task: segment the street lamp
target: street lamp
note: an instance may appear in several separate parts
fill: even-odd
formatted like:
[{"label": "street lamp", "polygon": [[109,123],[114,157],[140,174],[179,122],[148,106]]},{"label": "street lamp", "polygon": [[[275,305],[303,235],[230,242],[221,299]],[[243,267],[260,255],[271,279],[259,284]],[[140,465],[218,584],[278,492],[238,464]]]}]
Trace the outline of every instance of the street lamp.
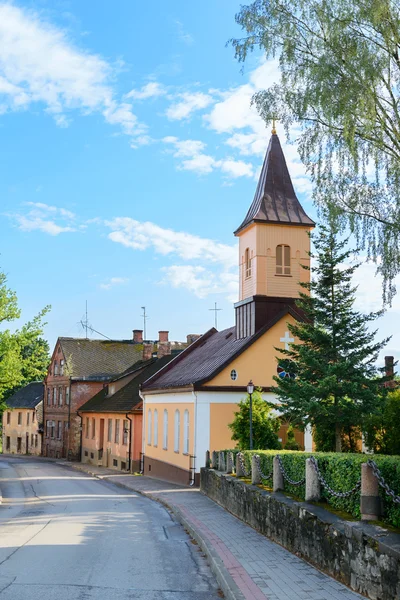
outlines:
[{"label": "street lamp", "polygon": [[254,391],[254,385],[252,381],[253,380],[250,380],[247,386],[247,391],[249,395],[250,399],[249,417],[250,421],[250,450],[254,449],[253,448],[253,439],[252,418],[252,395]]}]

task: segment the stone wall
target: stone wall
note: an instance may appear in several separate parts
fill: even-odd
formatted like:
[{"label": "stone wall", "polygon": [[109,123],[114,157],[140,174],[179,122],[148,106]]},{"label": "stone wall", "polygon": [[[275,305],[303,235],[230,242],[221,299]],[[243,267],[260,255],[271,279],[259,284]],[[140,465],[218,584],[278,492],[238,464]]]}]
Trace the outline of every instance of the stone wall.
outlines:
[{"label": "stone wall", "polygon": [[225,475],[210,469],[201,469],[201,491],[240,519],[271,539],[357,591],[374,600],[390,600],[400,598],[400,535],[374,525],[356,521],[344,521],[334,514],[314,505],[295,501],[281,493],[269,493],[256,486],[249,485],[234,477]]}]

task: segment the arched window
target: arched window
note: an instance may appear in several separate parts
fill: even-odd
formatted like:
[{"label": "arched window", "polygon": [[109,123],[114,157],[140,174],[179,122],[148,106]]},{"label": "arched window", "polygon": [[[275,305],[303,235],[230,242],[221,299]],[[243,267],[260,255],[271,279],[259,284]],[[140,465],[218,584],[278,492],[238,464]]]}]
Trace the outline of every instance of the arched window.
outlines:
[{"label": "arched window", "polygon": [[276,275],[290,275],[291,268],[290,263],[290,247],[287,245],[278,245],[276,248]]},{"label": "arched window", "polygon": [[168,412],[165,408],[164,410],[163,419],[163,449],[166,450],[168,449]]},{"label": "arched window", "polygon": [[158,445],[158,411],[156,408],[154,411],[154,429],[153,444],[156,448]]},{"label": "arched window", "polygon": [[245,277],[247,278],[251,277],[252,272],[251,271],[251,261],[250,252],[249,248],[246,248],[245,253]]},{"label": "arched window", "polygon": [[174,430],[174,450],[175,452],[179,452],[180,442],[180,412],[178,409],[175,411]]},{"label": "arched window", "polygon": [[189,411],[185,409],[184,414],[184,438],[183,451],[185,454],[189,454]]},{"label": "arched window", "polygon": [[148,412],[148,444],[151,445],[152,441],[152,418],[151,409],[149,409]]}]

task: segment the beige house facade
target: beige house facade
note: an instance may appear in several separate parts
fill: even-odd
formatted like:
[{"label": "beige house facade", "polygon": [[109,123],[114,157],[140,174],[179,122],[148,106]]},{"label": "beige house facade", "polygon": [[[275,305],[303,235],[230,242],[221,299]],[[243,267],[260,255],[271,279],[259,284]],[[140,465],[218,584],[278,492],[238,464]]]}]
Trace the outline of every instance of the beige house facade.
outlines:
[{"label": "beige house facade", "polygon": [[42,449],[43,423],[43,402],[44,386],[42,382],[33,382],[16,392],[12,397],[7,400],[8,409],[3,413],[3,453],[12,454],[41,455]]}]

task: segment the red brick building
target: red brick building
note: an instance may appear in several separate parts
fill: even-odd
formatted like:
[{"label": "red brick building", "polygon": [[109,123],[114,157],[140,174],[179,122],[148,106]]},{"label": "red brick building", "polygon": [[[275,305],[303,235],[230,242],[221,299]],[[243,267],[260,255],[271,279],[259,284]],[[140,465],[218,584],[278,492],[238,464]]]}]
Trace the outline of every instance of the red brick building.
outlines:
[{"label": "red brick building", "polygon": [[80,407],[102,389],[110,381],[142,358],[143,346],[141,331],[135,330],[132,340],[116,341],[61,337],[57,340],[48,372],[44,382],[44,420],[43,455],[56,458],[67,458],[73,460],[80,460],[81,450],[81,419],[78,413]]}]

